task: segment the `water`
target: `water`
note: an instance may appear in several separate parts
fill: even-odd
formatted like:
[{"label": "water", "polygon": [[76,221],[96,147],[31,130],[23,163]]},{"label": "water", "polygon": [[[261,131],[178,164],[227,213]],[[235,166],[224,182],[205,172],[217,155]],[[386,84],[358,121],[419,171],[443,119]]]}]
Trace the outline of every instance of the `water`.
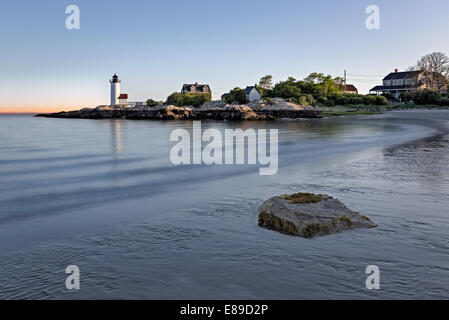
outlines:
[{"label": "water", "polygon": [[[178,128],[192,129],[189,121],[151,121],[48,119],[14,115],[0,116],[0,298],[55,299],[141,298],[146,299],[231,299],[418,298],[449,298],[449,134],[449,111],[409,111],[367,117],[277,122],[225,122],[203,121],[203,128],[279,128],[279,172],[274,176],[259,176],[259,166],[172,166],[169,160],[171,130]],[[257,206],[270,196],[299,191],[321,192],[336,196],[351,208],[368,216],[378,224],[379,228],[353,231],[311,240],[283,235],[257,227]],[[81,291],[69,292],[65,287],[65,267],[76,264],[81,270]],[[381,269],[381,289],[373,292],[365,288],[365,267],[374,264]]]}]

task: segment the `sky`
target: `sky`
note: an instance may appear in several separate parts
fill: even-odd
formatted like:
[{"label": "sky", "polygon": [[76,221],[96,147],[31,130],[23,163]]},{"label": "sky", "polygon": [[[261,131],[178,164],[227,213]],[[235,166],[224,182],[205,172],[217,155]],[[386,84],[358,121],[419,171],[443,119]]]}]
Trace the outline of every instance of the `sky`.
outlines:
[{"label": "sky", "polygon": [[[449,1],[445,0],[316,0],[312,1],[288,0],[225,0],[165,1],[121,0],[13,0],[4,0],[0,12],[0,112],[44,112],[68,110],[110,103],[110,85],[108,81],[115,72],[122,80],[122,93],[128,93],[130,101],[165,100],[168,95],[181,89],[183,83],[209,83],[215,100],[235,86],[244,87],[256,83],[263,75],[272,74],[274,82],[285,80],[289,75],[300,80],[313,71],[341,77],[347,69],[349,83],[356,85],[361,93],[368,93],[369,89],[380,83],[383,77],[396,68],[402,70],[414,64],[421,56],[434,51],[449,53]],[[380,10],[380,30],[368,30],[364,24],[368,16],[364,10],[370,5],[377,5]],[[80,30],[66,29],[66,8],[70,5],[77,5],[80,10]]]}]

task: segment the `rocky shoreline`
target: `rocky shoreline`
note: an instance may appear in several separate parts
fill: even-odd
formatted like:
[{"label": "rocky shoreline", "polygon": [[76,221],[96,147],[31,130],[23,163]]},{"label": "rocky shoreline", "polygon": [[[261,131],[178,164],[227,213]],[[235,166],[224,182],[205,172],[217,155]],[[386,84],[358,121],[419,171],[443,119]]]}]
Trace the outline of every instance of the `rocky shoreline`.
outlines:
[{"label": "rocky shoreline", "polygon": [[141,106],[131,107],[118,105],[112,106],[99,106],[95,108],[84,108],[79,110],[45,114],[39,114],[35,117],[62,118],[97,119],[113,119],[118,118],[123,119],[146,120],[201,120],[205,119],[222,120],[275,120],[285,118],[297,119],[298,118],[316,118],[320,117],[321,109],[312,107],[305,107],[279,99],[276,99],[271,105],[262,100],[243,105],[227,104],[220,101],[209,102],[198,108],[188,106],[180,107],[172,105],[161,105],[154,107]]}]

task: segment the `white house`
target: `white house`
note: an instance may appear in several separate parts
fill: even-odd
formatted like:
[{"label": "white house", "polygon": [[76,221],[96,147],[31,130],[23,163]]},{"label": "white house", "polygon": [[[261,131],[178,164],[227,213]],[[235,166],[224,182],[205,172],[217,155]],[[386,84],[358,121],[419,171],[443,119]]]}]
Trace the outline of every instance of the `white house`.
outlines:
[{"label": "white house", "polygon": [[[247,101],[257,101],[261,99],[261,95],[259,91],[257,90],[256,86],[247,86],[244,90],[246,97]],[[226,93],[221,96],[221,100],[225,101],[226,99],[229,95],[229,93]]]},{"label": "white house", "polygon": [[245,91],[245,94],[248,101],[257,101],[261,99],[261,96],[259,92],[256,87],[257,86],[247,86],[244,91]]}]

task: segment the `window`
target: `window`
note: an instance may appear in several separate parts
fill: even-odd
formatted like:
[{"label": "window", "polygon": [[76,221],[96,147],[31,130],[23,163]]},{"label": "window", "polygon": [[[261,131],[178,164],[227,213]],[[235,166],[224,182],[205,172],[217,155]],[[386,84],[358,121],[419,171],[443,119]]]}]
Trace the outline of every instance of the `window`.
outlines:
[{"label": "window", "polygon": [[397,80],[393,80],[393,86],[400,86],[404,84],[404,80],[402,79],[395,79]]},{"label": "window", "polygon": [[391,86],[391,80],[384,80],[384,86]]}]

